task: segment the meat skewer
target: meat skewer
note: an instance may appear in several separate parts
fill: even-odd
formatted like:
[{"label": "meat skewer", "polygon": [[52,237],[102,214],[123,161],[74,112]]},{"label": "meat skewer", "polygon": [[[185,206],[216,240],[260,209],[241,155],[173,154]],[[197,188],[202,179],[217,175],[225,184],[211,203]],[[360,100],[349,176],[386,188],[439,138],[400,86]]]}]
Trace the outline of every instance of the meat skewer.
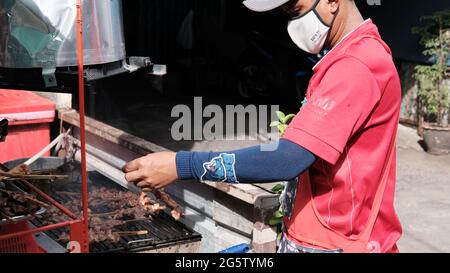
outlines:
[{"label": "meat skewer", "polygon": [[[144,196],[140,197],[129,191],[121,191],[113,190],[103,187],[99,187],[91,186],[88,203],[90,208],[94,211],[90,213],[89,226],[89,238],[90,242],[95,242],[110,241],[115,242],[119,241],[121,237],[135,235],[145,235],[149,231],[122,231],[126,224],[135,221],[148,220],[151,215],[157,213],[165,208],[164,206],[155,202],[149,198]],[[76,192],[67,192],[53,191],[57,194],[63,194],[72,199],[62,203],[63,205],[72,211],[80,213],[82,209],[81,203],[79,199],[80,194]],[[45,214],[47,219],[58,220],[60,216],[58,211],[49,210],[51,211]],[[66,234],[62,234],[59,239],[62,243],[67,242],[71,238]],[[59,187],[56,183],[54,187]]]},{"label": "meat skewer", "polygon": [[165,203],[172,209],[171,214],[174,219],[177,220],[184,216],[182,209],[177,202],[173,200],[170,196],[162,190],[155,190],[152,192],[155,196],[155,197],[161,200]]},{"label": "meat skewer", "polygon": [[115,215],[119,213],[119,211],[114,211],[110,212],[102,213],[94,214],[89,215],[92,217],[106,217]]},{"label": "meat skewer", "polygon": [[[9,170],[5,173],[11,174],[9,175],[16,174],[29,174],[30,172],[30,171],[27,166],[22,164],[17,166],[12,169]],[[0,174],[0,181],[4,180],[7,177]]]},{"label": "meat skewer", "polygon": [[0,189],[0,217],[8,222],[16,222],[15,217],[30,215],[34,217],[38,217],[35,212],[41,207],[48,206],[48,205],[38,200],[31,195]]},{"label": "meat skewer", "polygon": [[46,181],[50,180],[54,181],[55,180],[64,180],[68,179],[68,175],[47,175],[29,174],[11,173],[1,172],[0,170],[0,176],[3,181],[20,180],[24,179],[31,180],[46,180]]},{"label": "meat skewer", "polygon": [[142,192],[139,198],[140,204],[144,209],[151,212],[152,213],[157,213],[165,209],[165,206],[161,205],[162,204],[157,203],[148,196],[147,195],[146,193]]},{"label": "meat skewer", "polygon": [[80,196],[80,193],[73,192],[61,191],[56,191],[56,194],[61,195],[74,196],[76,197]]},{"label": "meat skewer", "polygon": [[0,192],[2,192],[4,193],[11,198],[20,202],[24,203],[27,201],[29,201],[39,205],[43,207],[49,207],[49,205],[36,199],[29,194],[23,194],[5,190],[0,189]]},{"label": "meat skewer", "polygon": [[7,214],[1,210],[0,211],[0,215],[5,218],[8,222],[16,222],[15,219],[14,219]]},{"label": "meat skewer", "polygon": [[126,236],[130,236],[143,235],[147,235],[148,233],[148,231],[146,230],[141,230],[139,231],[124,231],[112,232],[115,234],[119,236],[125,237]]},{"label": "meat skewer", "polygon": [[40,201],[34,198],[29,196],[25,196],[25,198],[29,201],[33,202],[43,207],[48,208],[49,206],[48,204]]},{"label": "meat skewer", "polygon": [[39,170],[31,170],[30,173],[32,175],[50,175],[56,173],[57,173],[57,169],[43,169]]},{"label": "meat skewer", "polygon": [[[152,193],[161,204],[145,194],[140,197],[129,191],[122,191],[112,190],[102,187],[90,187],[89,201],[89,207],[94,210],[89,220],[89,240],[92,242],[99,242],[107,240],[117,242],[122,236],[143,235],[149,234],[147,230],[139,231],[123,231],[122,225],[135,221],[148,220],[150,215],[158,213],[166,208],[165,204],[172,209],[172,217],[178,220],[183,214],[181,208],[168,194],[163,191],[156,191]],[[51,176],[59,171],[57,170],[49,170],[31,171],[25,166],[16,166],[15,171],[8,172],[8,178],[12,178],[33,179],[29,176],[37,176],[44,175]],[[72,192],[65,187],[60,191],[52,191],[57,195],[64,195],[68,198],[73,200],[61,203],[66,207],[77,214],[81,213],[82,209],[80,198],[80,193]],[[57,210],[52,207],[46,213],[46,221],[56,221],[63,220],[65,216]],[[62,234],[59,238],[63,241],[68,241],[70,236],[67,234]],[[50,187],[57,189],[61,183],[56,183]],[[115,232],[114,228],[120,230]]]},{"label": "meat skewer", "polygon": [[146,221],[150,219],[148,218],[135,218],[137,219],[125,220],[124,223],[130,223],[135,222]]},{"label": "meat skewer", "polygon": [[[28,166],[29,166],[49,151],[61,141],[61,140],[66,134],[62,133],[64,134],[61,134],[45,147],[35,155],[26,161],[22,164],[15,167],[8,171],[7,173],[12,174],[29,174],[30,172],[29,168],[28,170]],[[4,176],[0,174],[0,181],[4,179],[5,178]]]}]

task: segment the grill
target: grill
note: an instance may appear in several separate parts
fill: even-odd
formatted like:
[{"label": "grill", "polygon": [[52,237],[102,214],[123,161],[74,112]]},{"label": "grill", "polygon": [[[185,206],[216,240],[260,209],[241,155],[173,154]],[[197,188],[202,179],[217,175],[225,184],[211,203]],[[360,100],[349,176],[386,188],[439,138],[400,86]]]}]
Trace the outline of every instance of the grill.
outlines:
[{"label": "grill", "polygon": [[[126,252],[143,252],[157,250],[164,252],[164,249],[175,246],[199,243],[201,240],[201,235],[197,233],[182,223],[173,219],[170,215],[165,212],[161,212],[148,218],[133,220],[115,228],[115,230],[123,232],[144,230],[149,233],[142,235],[122,236],[118,242],[109,241],[95,242],[90,242],[90,252],[97,253]],[[69,176],[69,181],[55,182],[51,182],[37,185],[45,192],[57,201],[63,204],[72,200],[79,200],[75,196],[60,194],[57,193],[63,191],[74,193],[81,193],[81,177],[79,171],[81,167],[78,162],[72,162],[64,164],[63,160],[59,158],[42,158],[31,166],[32,169],[54,169],[57,167]],[[92,189],[94,187],[103,187],[113,191],[126,191],[126,189],[94,170],[88,173],[88,187]],[[69,228],[53,229],[44,233],[52,239],[65,248],[62,242],[58,242],[61,235],[69,233]],[[43,219],[35,218],[30,222],[37,227],[45,226]],[[105,213],[105,208],[90,208],[96,213]],[[20,161],[8,162],[13,165],[20,163]]]},{"label": "grill", "polygon": [[[198,242],[201,240],[201,236],[182,224],[174,220],[165,213],[161,213],[148,220],[141,220],[117,229],[121,231],[127,231],[148,230],[148,235],[130,236],[121,237],[120,242],[111,242],[107,241],[90,243],[90,252],[95,253],[131,252],[140,252],[165,248],[176,245]],[[45,233],[56,242],[63,232],[68,232],[68,228],[64,228],[60,229],[48,231]],[[36,219],[31,222],[36,226],[43,226],[43,224],[40,220]],[[61,247],[65,247],[62,243]]]}]

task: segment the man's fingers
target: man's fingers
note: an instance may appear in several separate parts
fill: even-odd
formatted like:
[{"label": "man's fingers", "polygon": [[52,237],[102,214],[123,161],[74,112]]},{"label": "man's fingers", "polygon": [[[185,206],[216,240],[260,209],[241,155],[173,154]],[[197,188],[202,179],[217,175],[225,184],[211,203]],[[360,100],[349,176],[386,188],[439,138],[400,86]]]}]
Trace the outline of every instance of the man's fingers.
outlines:
[{"label": "man's fingers", "polygon": [[122,169],[122,171],[126,173],[138,170],[139,168],[139,160],[141,159],[137,159],[127,163]]},{"label": "man's fingers", "polygon": [[131,172],[127,172],[125,175],[125,179],[129,182],[134,182],[138,181],[142,179],[142,176],[140,172],[138,171],[133,171]]},{"label": "man's fingers", "polygon": [[142,181],[138,183],[135,184],[139,187],[142,188],[154,188],[154,186],[150,183],[146,181]]},{"label": "man's fingers", "polygon": [[153,188],[147,187],[146,188],[142,188],[142,191],[148,193],[148,192],[152,192],[155,190]]}]

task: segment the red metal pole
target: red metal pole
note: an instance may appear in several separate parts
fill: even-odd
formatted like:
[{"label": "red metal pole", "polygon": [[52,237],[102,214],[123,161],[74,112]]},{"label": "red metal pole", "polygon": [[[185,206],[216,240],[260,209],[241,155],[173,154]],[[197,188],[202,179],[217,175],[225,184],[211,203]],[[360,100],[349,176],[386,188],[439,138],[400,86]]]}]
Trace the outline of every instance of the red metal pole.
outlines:
[{"label": "red metal pole", "polygon": [[[65,214],[74,220],[77,219],[77,216],[69,210],[45,193],[26,180],[20,180],[20,182],[24,184],[28,187],[33,191],[39,195],[44,199],[49,202],[56,207]],[[7,172],[11,170],[1,163],[0,164],[0,169]]]},{"label": "red metal pole", "polygon": [[20,182],[24,183],[27,186],[33,191],[40,195],[43,198],[49,202],[56,207],[65,214],[74,220],[77,219],[77,216],[69,210],[52,198],[36,187],[32,184],[27,181],[24,180]]},{"label": "red metal pole", "polygon": [[25,236],[29,234],[33,234],[45,231],[50,230],[56,229],[75,224],[76,223],[81,221],[79,220],[77,221],[68,221],[64,222],[41,227],[24,231],[12,233],[0,236],[0,241],[5,240],[16,237],[20,237]]},{"label": "red metal pole", "polygon": [[82,0],[77,0],[77,31],[78,53],[78,65],[79,87],[79,103],[80,125],[81,160],[82,189],[83,220],[84,224],[84,229],[82,238],[84,239],[83,242],[80,242],[82,252],[89,252],[88,225],[89,220],[88,209],[88,195],[87,184],[86,161],[86,144],[85,121],[85,109],[84,86],[84,64],[83,43],[83,39]]}]

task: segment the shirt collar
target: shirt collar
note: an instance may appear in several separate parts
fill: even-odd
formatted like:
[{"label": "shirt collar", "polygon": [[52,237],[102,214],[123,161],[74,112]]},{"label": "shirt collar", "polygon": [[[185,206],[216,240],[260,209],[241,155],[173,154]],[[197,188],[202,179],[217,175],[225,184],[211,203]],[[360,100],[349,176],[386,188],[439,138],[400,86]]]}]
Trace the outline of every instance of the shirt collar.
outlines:
[{"label": "shirt collar", "polygon": [[313,67],[313,71],[316,72],[321,64],[335,54],[333,53],[339,50],[337,49],[341,48],[342,43],[343,44],[352,38],[353,38],[354,34],[358,32],[359,33],[361,29],[365,29],[364,26],[372,24],[372,20],[371,19],[367,19],[356,28],[352,31],[345,35],[343,39],[336,44],[326,55],[321,58],[317,64]]}]

